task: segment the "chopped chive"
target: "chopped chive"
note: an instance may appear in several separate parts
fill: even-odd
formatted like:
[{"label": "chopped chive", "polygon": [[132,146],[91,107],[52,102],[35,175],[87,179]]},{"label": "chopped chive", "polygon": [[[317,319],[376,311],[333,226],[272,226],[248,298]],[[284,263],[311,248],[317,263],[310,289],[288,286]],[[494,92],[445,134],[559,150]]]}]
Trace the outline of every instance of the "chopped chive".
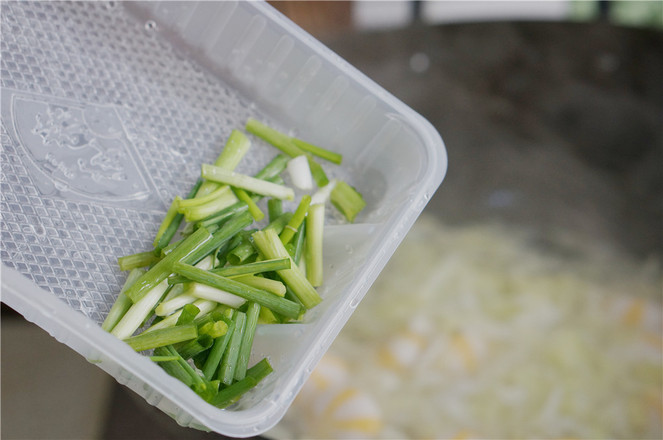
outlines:
[{"label": "chopped chive", "polygon": [[[277,271],[278,275],[282,278],[286,285],[291,289],[307,310],[320,303],[322,299],[303,273],[293,264],[293,268]],[[274,231],[270,230],[260,230],[253,234],[254,243],[262,255],[269,259],[280,258],[291,258],[288,252]],[[296,318],[293,315],[288,317]],[[277,310],[271,309],[277,312]]]},{"label": "chopped chive", "polygon": [[342,161],[342,155],[340,154],[309,143],[297,138],[292,137],[291,139],[294,144],[301,149],[310,153],[318,157],[322,158],[335,164],[340,165]]},{"label": "chopped chive", "polygon": [[331,193],[331,202],[346,218],[349,222],[354,222],[356,216],[366,205],[366,204],[361,194],[354,188],[345,182],[338,180],[335,186]]},{"label": "chopped chive", "polygon": [[251,377],[255,379],[259,382],[267,376],[273,372],[273,369],[269,362],[267,358],[264,358],[258,362],[253,366],[246,371],[246,376]]},{"label": "chopped chive", "polygon": [[121,319],[133,304],[133,303],[125,294],[126,289],[134,283],[144,272],[142,269],[133,269],[129,274],[117,298],[101,326],[103,330],[110,332],[113,328]]},{"label": "chopped chive", "polygon": [[285,296],[286,289],[285,285],[280,281],[267,278],[259,276],[249,275],[242,275],[240,276],[231,278],[249,286],[263,290],[271,293],[281,297]]},{"label": "chopped chive", "polygon": [[231,171],[208,164],[203,164],[201,168],[201,176],[206,179],[243,189],[253,193],[275,198],[291,200],[294,199],[294,191],[290,188],[243,174]]},{"label": "chopped chive", "polygon": [[219,230],[214,233],[209,241],[205,241],[202,245],[196,248],[191,252],[178,260],[188,264],[194,264],[233,238],[236,234],[254,222],[249,212],[244,212],[236,215],[228,219]]},{"label": "chopped chive", "polygon": [[315,204],[310,206],[306,221],[307,234],[306,241],[306,274],[307,278],[314,287],[322,286],[323,278],[323,234],[325,211],[325,204]]},{"label": "chopped chive", "polygon": [[301,309],[300,305],[274,295],[263,290],[257,289],[234,280],[206,271],[202,270],[186,264],[176,263],[173,267],[174,271],[189,278],[193,281],[220,289],[250,301],[256,302],[278,313],[291,318],[295,318],[299,316]]},{"label": "chopped chive", "polygon": [[117,262],[119,267],[121,271],[125,271],[134,269],[138,268],[142,268],[146,267],[159,260],[159,257],[155,255],[153,251],[147,251],[134,254],[123,256],[118,258]]},{"label": "chopped chive", "polygon": [[231,385],[233,382],[234,376],[242,340],[246,325],[246,314],[243,312],[236,312],[234,319],[235,328],[222,359],[218,374],[218,378],[224,385]]},{"label": "chopped chive", "polygon": [[[131,336],[142,324],[145,319],[149,316],[168,288],[168,283],[164,279],[142,295],[141,299],[135,302],[127,311],[122,318],[110,332],[120,339],[125,339]],[[135,282],[139,282],[142,277]]]},{"label": "chopped chive", "polygon": [[284,245],[288,243],[293,238],[299,227],[304,220],[310,205],[311,201],[311,196],[307,194],[302,196],[301,200],[299,204],[287,225],[284,228],[279,237]]},{"label": "chopped chive", "polygon": [[252,347],[260,310],[261,306],[257,303],[253,302],[249,302],[246,314],[246,320],[245,329],[243,334],[234,375],[234,380],[240,380],[244,378],[247,370]]},{"label": "chopped chive", "polygon": [[142,351],[195,339],[198,335],[196,325],[192,324],[180,325],[176,326],[141,334],[124,339],[124,341],[137,351]]}]

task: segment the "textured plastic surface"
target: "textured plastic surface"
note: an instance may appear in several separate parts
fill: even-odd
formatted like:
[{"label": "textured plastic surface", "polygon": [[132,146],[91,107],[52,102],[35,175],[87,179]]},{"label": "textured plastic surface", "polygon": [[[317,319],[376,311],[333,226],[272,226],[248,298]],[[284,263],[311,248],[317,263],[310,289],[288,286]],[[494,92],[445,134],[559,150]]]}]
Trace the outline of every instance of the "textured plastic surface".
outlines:
[{"label": "textured plastic surface", "polygon": [[[2,300],[182,424],[242,438],[262,433],[278,422],[307,378],[441,182],[446,171],[446,154],[441,138],[433,126],[263,2],[75,2],[2,2],[1,83],[2,146],[1,215]],[[231,409],[221,411],[205,403],[188,388],[99,328],[126,276],[117,269],[116,257],[148,249],[157,227],[173,195],[185,193],[198,176],[201,162],[214,160],[232,128],[240,128],[251,115],[283,130],[345,154],[342,177],[362,190],[368,205],[352,226],[331,219],[325,234],[325,283],[320,292],[325,301],[307,314],[305,324],[258,327],[253,360],[267,355],[276,371]],[[254,138],[254,150],[238,169],[253,172],[276,153]]]}]

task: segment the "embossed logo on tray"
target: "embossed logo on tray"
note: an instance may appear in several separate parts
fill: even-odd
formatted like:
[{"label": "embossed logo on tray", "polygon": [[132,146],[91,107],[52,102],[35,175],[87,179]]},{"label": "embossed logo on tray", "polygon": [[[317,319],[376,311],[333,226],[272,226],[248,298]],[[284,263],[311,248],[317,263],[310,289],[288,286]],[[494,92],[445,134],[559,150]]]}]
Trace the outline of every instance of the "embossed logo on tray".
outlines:
[{"label": "embossed logo on tray", "polygon": [[[152,186],[144,177],[136,153],[123,128],[120,118],[113,107],[70,102],[60,99],[13,92],[9,104],[3,98],[3,117],[8,109],[11,113],[12,127],[20,147],[24,150],[32,164],[43,176],[33,176],[36,180],[47,178],[55,189],[70,192],[89,199],[107,202],[139,201],[158,209],[159,200],[151,200]],[[43,181],[34,183],[41,188],[49,188]]]}]

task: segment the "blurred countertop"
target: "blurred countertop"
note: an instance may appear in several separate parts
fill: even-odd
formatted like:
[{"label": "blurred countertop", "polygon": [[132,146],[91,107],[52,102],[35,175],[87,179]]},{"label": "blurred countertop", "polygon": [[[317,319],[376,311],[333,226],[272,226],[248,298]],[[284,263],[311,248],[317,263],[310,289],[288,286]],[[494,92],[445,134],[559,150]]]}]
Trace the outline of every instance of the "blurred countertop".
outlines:
[{"label": "blurred countertop", "polygon": [[[663,130],[663,32],[612,26],[601,23],[504,22],[431,26],[417,25],[393,31],[345,34],[321,40],[330,48],[429,120],[440,131],[449,153],[449,172],[425,211],[451,224],[488,221],[505,222],[533,230],[543,244],[560,231],[571,231],[603,240],[639,257],[663,254]],[[2,438],[198,439],[223,437],[180,427],[70,350],[3,306],[2,321]],[[82,408],[77,421],[67,417],[78,407]]]}]

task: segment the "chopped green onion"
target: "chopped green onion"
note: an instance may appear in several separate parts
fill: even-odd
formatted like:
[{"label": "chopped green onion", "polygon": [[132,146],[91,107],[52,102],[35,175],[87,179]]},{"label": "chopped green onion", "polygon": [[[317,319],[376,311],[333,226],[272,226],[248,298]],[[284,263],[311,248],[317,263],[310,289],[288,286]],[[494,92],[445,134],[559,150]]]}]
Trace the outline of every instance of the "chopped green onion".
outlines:
[{"label": "chopped green onion", "polygon": [[302,196],[301,200],[292,217],[284,228],[279,237],[281,241],[284,245],[289,243],[289,241],[293,238],[299,227],[304,220],[310,205],[311,201],[311,196],[307,194],[307,195]]},{"label": "chopped green onion", "polygon": [[177,215],[178,214],[177,210],[179,202],[181,199],[178,195],[173,200],[164,218],[161,223],[153,242],[153,246],[157,247],[162,237]]},{"label": "chopped green onion", "polygon": [[[167,225],[157,244],[155,244],[155,251],[167,247],[179,228],[184,217],[182,214],[177,213],[168,224],[165,218],[162,224],[166,223]],[[187,197],[187,198],[192,197],[196,194],[203,182],[199,177],[196,182],[191,189]]]},{"label": "chopped green onion", "polygon": [[124,341],[137,351],[142,351],[173,344],[194,339],[198,336],[196,325],[192,324],[181,325],[153,331],[148,333],[144,333],[124,339]]},{"label": "chopped green onion", "polygon": [[134,304],[125,294],[126,289],[134,283],[144,272],[142,269],[133,269],[129,274],[117,298],[101,326],[103,330],[110,332],[113,328],[121,319],[129,308]]},{"label": "chopped green onion", "polygon": [[[168,288],[168,281],[162,280],[155,286],[144,293],[142,297],[129,308],[122,318],[110,332],[120,339],[125,339],[129,337],[140,327],[143,322],[149,315],[160,300]],[[140,277],[137,282],[141,280]]]},{"label": "chopped green onion", "polygon": [[143,268],[148,266],[153,263],[159,260],[159,257],[156,256],[153,251],[147,251],[120,257],[118,259],[118,265],[121,271],[125,271],[139,268]]},{"label": "chopped green onion", "polygon": [[308,159],[304,154],[291,159],[288,163],[287,170],[294,186],[300,190],[309,191],[313,189],[313,179],[309,165]]},{"label": "chopped green onion", "polygon": [[176,361],[178,358],[178,356],[170,355],[151,355],[153,356],[149,356],[149,359],[154,362],[161,362]]},{"label": "chopped green onion", "polygon": [[280,132],[260,122],[253,118],[249,118],[246,123],[245,127],[247,131],[259,137],[291,157],[295,157],[306,153],[302,149],[295,145],[291,137]]},{"label": "chopped green onion", "polygon": [[[180,354],[183,359],[190,359],[199,354],[205,351],[211,347],[213,343],[213,338],[208,334],[201,334],[197,338],[175,345],[176,350]],[[172,328],[178,328],[177,326]]]},{"label": "chopped green onion", "polygon": [[313,194],[311,204],[322,204],[326,203],[329,199],[337,181],[332,179],[328,184],[321,187],[317,192]]},{"label": "chopped green onion", "polygon": [[297,138],[292,137],[291,139],[294,144],[301,149],[310,153],[318,157],[322,158],[338,165],[340,165],[342,161],[342,155],[309,143]]},{"label": "chopped green onion", "polygon": [[166,301],[162,301],[155,309],[155,314],[158,316],[168,316],[174,312],[182,308],[188,304],[191,304],[200,298],[188,293],[183,293],[179,295]]},{"label": "chopped green onion", "polygon": [[231,385],[233,381],[241,344],[246,326],[246,314],[243,312],[236,312],[234,319],[235,329],[222,359],[218,374],[218,378],[224,385]]},{"label": "chopped green onion", "polygon": [[249,302],[246,314],[246,323],[240,347],[234,375],[234,380],[240,380],[244,378],[247,370],[257,324],[261,306],[254,302]]},{"label": "chopped green onion", "polygon": [[[229,136],[220,154],[214,163],[214,165],[230,170],[234,170],[251,146],[250,140],[241,131],[233,129]],[[196,197],[201,197],[206,195],[220,187],[218,183],[206,181],[202,185],[200,189],[196,194]]]},{"label": "chopped green onion", "polygon": [[195,282],[191,284],[186,293],[196,298],[205,299],[230,306],[230,307],[237,308],[244,304],[247,301],[243,298],[228,292],[222,289],[210,286],[205,284]]},{"label": "chopped green onion", "polygon": [[323,284],[323,234],[325,211],[325,204],[316,204],[310,206],[306,222],[307,237],[306,238],[306,270],[307,278],[315,288]]},{"label": "chopped green onion", "polygon": [[[144,333],[156,330],[161,328],[165,328],[176,325],[179,318],[183,312],[183,307],[175,312],[165,317],[160,321],[154,324],[143,332]],[[196,306],[200,311],[197,316],[201,316],[205,315],[209,313],[217,307],[216,303],[211,301],[199,299],[189,304]]]},{"label": "chopped green onion", "polygon": [[247,300],[256,302],[278,313],[291,318],[295,318],[299,316],[301,309],[300,305],[279,297],[263,290],[257,289],[237,281],[208,272],[183,263],[177,263],[173,265],[174,271],[189,278],[193,281],[219,289],[238,296]]},{"label": "chopped green onion", "polygon": [[282,200],[273,198],[271,198],[267,201],[268,211],[268,217],[270,222],[273,221],[283,213]]},{"label": "chopped green onion", "polygon": [[345,182],[338,180],[335,186],[331,193],[331,203],[345,216],[348,221],[353,222],[357,215],[366,205],[366,204],[361,194],[354,188]]},{"label": "chopped green onion", "polygon": [[177,321],[175,325],[179,326],[187,324],[194,322],[195,317],[200,314],[200,309],[194,304],[186,304],[178,315]]},{"label": "chopped green onion", "polygon": [[[304,306],[305,308],[309,309],[321,302],[321,298],[315,289],[307,279],[305,275],[293,264],[291,268],[277,271],[277,273],[283,280],[287,286],[291,288],[294,293]],[[283,245],[278,236],[273,230],[260,230],[253,234],[254,243],[262,255],[269,259],[280,258],[291,258],[288,252]],[[296,318],[293,315],[288,317]],[[279,313],[279,311],[271,309]]]},{"label": "chopped green onion", "polygon": [[329,183],[329,180],[322,166],[309,155],[307,157],[312,176],[316,183],[317,187],[323,187]]},{"label": "chopped green onion", "polygon": [[247,275],[284,269],[287,269],[291,267],[291,260],[288,258],[281,258],[277,259],[264,260],[237,266],[228,266],[219,268],[211,269],[211,272],[227,277],[233,277],[241,275]]},{"label": "chopped green onion", "polygon": [[274,294],[281,297],[285,296],[286,288],[282,282],[275,280],[259,276],[249,275],[243,275],[231,278],[249,286],[257,288]]},{"label": "chopped green onion", "polygon": [[290,200],[294,199],[294,191],[290,188],[267,181],[255,178],[247,175],[226,170],[222,168],[207,164],[203,164],[201,168],[201,176],[206,179],[243,189],[247,191],[265,196]]},{"label": "chopped green onion", "polygon": [[254,220],[257,222],[261,221],[265,215],[255,202],[251,196],[247,192],[242,189],[238,188],[233,188],[233,191],[238,199],[243,202],[247,204],[248,210],[251,214]]},{"label": "chopped green onion", "polygon": [[201,369],[206,380],[212,380],[218,368],[224,353],[234,332],[236,322],[232,319],[225,335],[216,339],[211,349],[209,354],[204,363],[202,369]]}]

